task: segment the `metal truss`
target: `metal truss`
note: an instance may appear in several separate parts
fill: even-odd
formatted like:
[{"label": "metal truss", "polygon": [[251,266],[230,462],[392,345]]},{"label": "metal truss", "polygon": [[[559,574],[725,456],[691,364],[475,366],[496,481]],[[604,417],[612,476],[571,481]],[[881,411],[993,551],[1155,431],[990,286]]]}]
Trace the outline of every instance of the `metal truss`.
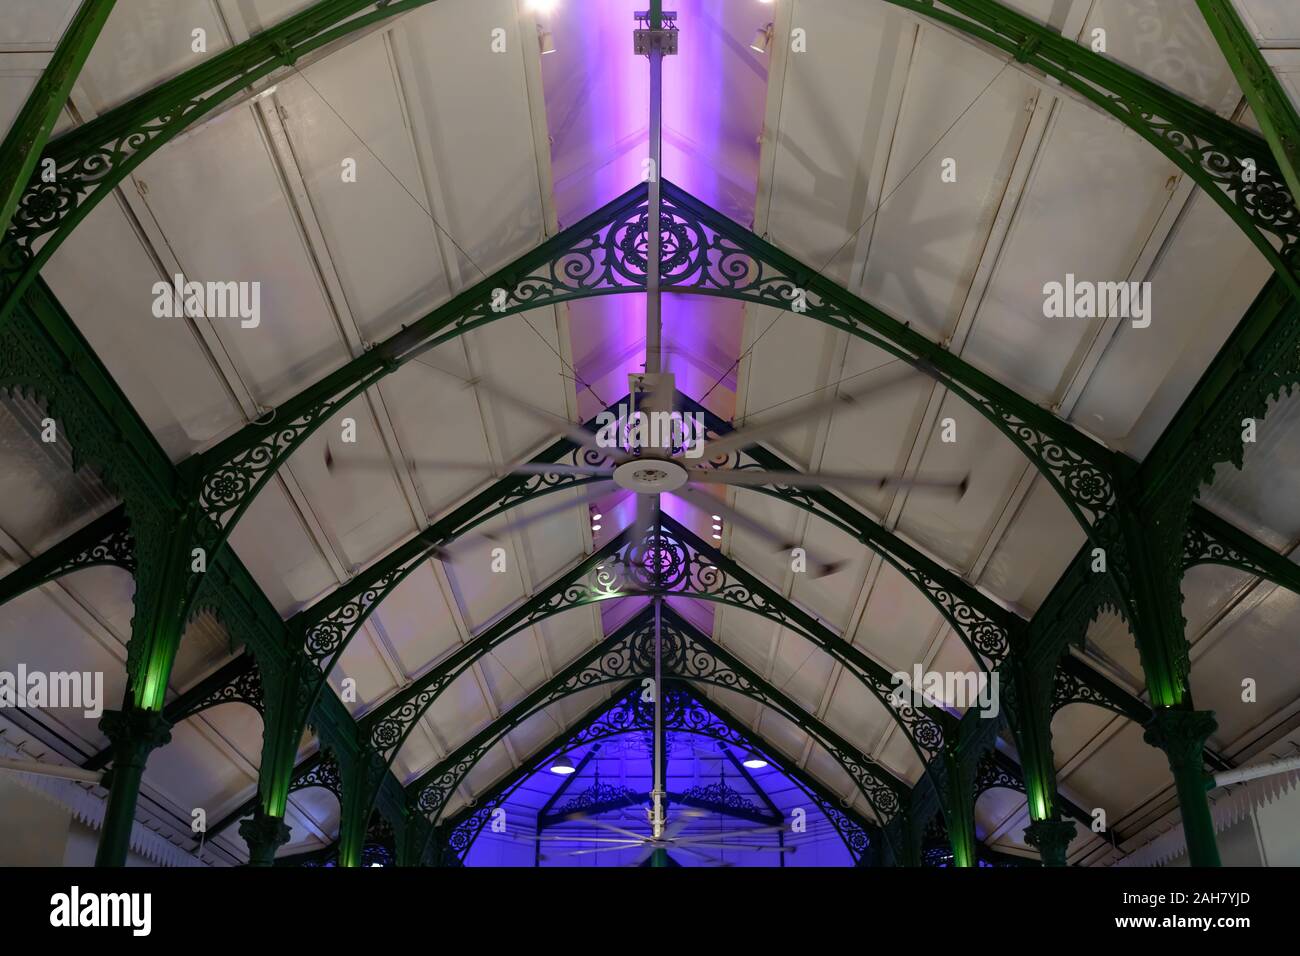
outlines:
[{"label": "metal truss", "polygon": [[118,506],[90,523],[80,530],[0,579],[0,605],[30,590],[77,571],[96,566],[115,566],[133,575],[136,569],[135,546],[123,508]]},{"label": "metal truss", "polygon": [[1247,98],[1293,196],[1300,196],[1300,118],[1290,99],[1230,0],[1197,0],[1197,4]]},{"label": "metal truss", "polygon": [[[535,751],[533,755],[438,829],[438,850],[433,858],[441,865],[462,865],[473,843],[496,809],[506,802],[516,786],[555,756],[598,741],[647,728],[639,683],[618,694],[612,707],[608,701],[594,707],[571,730],[563,732]],[[799,785],[835,827],[857,865],[865,863],[881,831],[848,808],[841,799],[832,794],[798,768],[776,757],[776,750],[749,731],[719,704],[701,701],[682,685],[672,685],[665,679],[665,690],[676,692],[685,705],[677,708],[673,717],[683,725],[668,729],[705,736],[734,746],[763,753],[770,763]]]},{"label": "metal truss", "polygon": [[[410,806],[436,824],[455,790],[483,756],[512,729],[555,702],[573,694],[604,683],[640,680],[653,673],[654,637],[654,612],[648,607],[525,698],[407,787]],[[850,745],[844,739],[666,606],[661,609],[664,672],[677,680],[710,685],[730,690],[776,710],[810,736],[855,782],[882,823],[896,813],[909,787],[885,768]]]},{"label": "metal truss", "polygon": [[[120,499],[131,538],[84,540],[6,578],[0,596],[7,598],[76,568],[107,562],[135,568],[136,606],[128,655],[129,708],[161,712],[172,661],[186,621],[195,607],[211,607],[257,656],[276,749],[262,763],[278,779],[269,802],[287,785],[292,756],[284,729],[314,710],[310,687],[323,662],[304,657],[265,612],[269,605],[222,545],[253,496],[297,447],[345,403],[422,351],[503,316],[583,297],[645,291],[645,189],[637,187],[334,373],[216,447],[174,468],[36,273],[97,202],[178,132],[297,59],[428,0],[325,0],[57,139],[41,153],[58,171],[52,183],[32,177],[0,246],[0,385],[43,400],[75,450],[75,465],[90,464]],[[1126,616],[1136,636],[1156,709],[1189,706],[1186,647],[1176,595],[1186,562],[1204,559],[1232,564],[1292,587],[1298,582],[1285,561],[1205,523],[1191,504],[1219,461],[1243,462],[1242,418],[1262,419],[1271,401],[1300,383],[1300,315],[1293,255],[1298,227],[1295,203],[1264,140],[991,0],[887,0],[1002,50],[1069,87],[1148,139],[1213,196],[1279,270],[1147,458],[1137,467],[730,221],[670,184],[664,183],[665,288],[786,308],[798,300],[809,316],[870,342],[927,373],[982,413],[1031,460],[1089,534],[1112,557],[1108,581],[1086,581],[1073,571],[1005,654],[1006,621],[986,606],[957,633],[988,666],[1021,655],[1039,699],[1025,705],[1030,720],[1049,715],[1055,657],[1104,606]],[[56,57],[60,65],[20,114],[21,129],[0,147],[30,174],[45,121],[56,112],[106,4],[85,4]],[[1294,115],[1281,108],[1244,47],[1235,47],[1218,0],[1200,2],[1262,120],[1286,168],[1294,175]],[[187,571],[189,554],[197,545],[210,557],[206,575]],[[938,592],[914,573],[908,576],[942,603],[952,581],[936,578]],[[353,743],[349,744],[369,776],[383,777]],[[506,291],[505,309],[491,309],[498,288]],[[114,787],[133,803],[135,782]],[[6,179],[0,197],[8,206],[15,195]],[[110,857],[125,844],[118,833]]]},{"label": "metal truss", "polygon": [[7,228],[20,199],[37,169],[38,160],[86,60],[117,0],[83,0],[64,32],[56,48],[0,145],[0,232]]},{"label": "metal truss", "polygon": [[[53,162],[57,175],[49,182],[37,170],[18,199],[16,211],[0,246],[0,327],[54,252],[90,210],[148,158],[194,123],[272,74],[292,68],[300,58],[391,17],[427,4],[433,0],[323,0],[267,29],[55,139],[44,150],[40,159]],[[97,0],[78,14],[76,40],[59,62],[60,70],[27,106],[45,124],[62,104],[79,67],[111,4]],[[34,138],[23,153],[14,157],[30,172],[36,164]]]},{"label": "metal truss", "polygon": [[[805,637],[840,662],[882,702],[925,761],[943,748],[945,728],[952,724],[952,717],[944,711],[912,704],[898,696],[889,671],[710,546],[665,514],[657,532],[647,541],[630,542],[627,530],[453,653],[448,658],[366,715],[359,726],[372,749],[390,763],[418,720],[445,688],[483,655],[512,636],[542,620],[571,609],[621,597],[658,594],[701,599],[756,613]],[[658,555],[662,565],[656,570],[649,565],[650,555]]]},{"label": "metal truss", "polygon": [[1269,143],[1249,129],[1233,123],[1115,61],[994,0],[884,0],[889,3],[948,26],[997,49],[1073,91],[1146,139],[1214,199],[1271,263],[1294,295],[1300,298],[1300,275],[1293,257],[1300,237],[1300,213],[1282,170],[1269,147]]}]

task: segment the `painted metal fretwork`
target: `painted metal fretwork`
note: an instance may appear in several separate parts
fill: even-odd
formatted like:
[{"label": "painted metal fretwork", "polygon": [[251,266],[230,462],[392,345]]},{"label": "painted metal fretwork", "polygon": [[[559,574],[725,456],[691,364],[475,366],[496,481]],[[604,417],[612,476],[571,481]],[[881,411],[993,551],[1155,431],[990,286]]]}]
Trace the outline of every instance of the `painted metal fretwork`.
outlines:
[{"label": "painted metal fretwork", "polygon": [[[640,700],[641,688],[635,684],[612,705],[599,705],[570,732],[558,736],[516,770],[477,798],[475,806],[466,808],[450,819],[441,829],[441,865],[461,865],[478,834],[519,783],[548,760],[579,747],[632,732],[644,731],[652,725]],[[666,683],[666,687],[679,697],[679,705],[671,709],[670,730],[700,735],[730,744],[738,749],[758,751],[804,790],[835,827],[855,862],[862,862],[880,831],[843,805],[839,800],[797,768],[774,757],[774,750],[747,730],[719,704],[698,700],[688,689]]]},{"label": "painted metal fretwork", "polygon": [[[870,803],[878,819],[887,820],[898,810],[907,785],[857,750],[817,719],[667,607],[661,611],[662,669],[676,681],[705,684],[736,692],[775,710],[805,732],[842,767]],[[553,703],[577,692],[606,683],[637,680],[653,673],[654,616],[648,607],[517,705],[409,786],[411,806],[436,823],[452,794],[481,758],[510,730]],[[676,714],[676,729],[689,729],[690,715]]]},{"label": "painted metal fretwork", "polygon": [[1300,275],[1294,257],[1300,238],[1300,211],[1268,143],[1253,131],[1229,121],[1127,67],[994,0],[884,0],[969,35],[1054,79],[1130,128],[1158,149],[1214,199],[1268,259],[1295,296],[1300,297]]}]

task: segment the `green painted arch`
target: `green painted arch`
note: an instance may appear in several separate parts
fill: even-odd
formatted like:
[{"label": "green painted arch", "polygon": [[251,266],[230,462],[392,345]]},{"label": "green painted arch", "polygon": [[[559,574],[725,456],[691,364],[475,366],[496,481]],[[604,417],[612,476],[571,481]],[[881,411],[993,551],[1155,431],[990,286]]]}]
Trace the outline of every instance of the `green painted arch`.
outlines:
[{"label": "green painted arch", "polygon": [[[507,617],[399,694],[378,706],[360,722],[359,731],[389,767],[422,715],[456,679],[468,671],[484,654],[536,623],[574,609],[628,596],[649,596],[654,592],[614,588],[617,578],[607,571],[595,590],[580,582],[600,564],[611,560],[626,543],[627,529],[542,593],[550,596],[540,612],[521,614],[517,620]],[[755,578],[735,586],[725,586],[713,597],[688,590],[666,592],[669,596],[687,599],[706,599],[778,622],[833,657],[875,697],[910,742],[924,767],[944,746],[946,713],[932,716],[927,709],[888,699],[894,688],[883,670],[873,681],[869,659],[827,628],[823,634],[804,628],[784,614],[779,617],[762,614],[763,594],[751,591]],[[723,573],[735,582],[733,561],[721,566]],[[754,604],[741,600],[742,593],[752,597]]]},{"label": "green painted arch", "polygon": [[[885,819],[900,811],[906,796],[906,783],[891,776],[878,776],[875,761],[851,759],[858,751],[786,695],[777,690],[725,650],[698,633],[693,626],[668,609],[664,623],[680,643],[680,660],[695,671],[665,673],[665,680],[712,686],[735,692],[783,716],[811,738],[815,744],[842,768],[877,814]],[[491,737],[474,738],[407,786],[413,805],[435,825],[439,823],[451,792],[504,736],[535,715],[561,701],[586,690],[618,682],[635,681],[649,675],[636,671],[634,644],[645,629],[653,627],[653,618],[644,609],[622,626],[617,633],[596,646],[511,711],[496,720]],[[879,794],[863,786],[862,775],[871,776],[880,787],[893,792],[893,802],[879,800]],[[616,655],[627,672],[610,672],[611,657]],[[424,800],[424,792],[442,790],[442,799]]]},{"label": "green painted arch", "polygon": [[[806,775],[806,771],[792,768],[771,744],[740,724],[730,715],[719,715],[717,705],[698,700],[698,704],[712,715],[715,721],[750,746],[761,751],[784,773],[815,801],[834,805],[830,792]],[[539,771],[546,760],[558,755],[567,754],[590,744],[637,731],[628,727],[578,737],[600,721],[598,717],[560,735],[568,738],[558,744],[554,739],[538,750],[525,764],[526,771],[516,780],[507,779],[493,788],[501,787],[500,799],[504,800],[524,779]],[[477,798],[474,803],[461,808],[441,827],[430,826],[425,843],[426,849],[437,833],[448,828],[453,829],[465,822],[479,808]],[[862,818],[861,824],[848,815],[853,813],[840,796],[836,808],[869,838],[889,839],[885,829]],[[601,705],[602,712],[600,716],[623,703],[629,695],[625,692],[614,695]],[[858,859],[860,851],[855,851],[849,837],[840,826],[835,826],[836,831],[854,859]],[[718,734],[709,734],[688,730],[683,732],[715,740],[731,739]],[[482,826],[478,826],[462,851],[466,854],[481,832]],[[485,806],[498,799],[497,794],[488,795]],[[630,681],[623,690],[633,687]]]}]

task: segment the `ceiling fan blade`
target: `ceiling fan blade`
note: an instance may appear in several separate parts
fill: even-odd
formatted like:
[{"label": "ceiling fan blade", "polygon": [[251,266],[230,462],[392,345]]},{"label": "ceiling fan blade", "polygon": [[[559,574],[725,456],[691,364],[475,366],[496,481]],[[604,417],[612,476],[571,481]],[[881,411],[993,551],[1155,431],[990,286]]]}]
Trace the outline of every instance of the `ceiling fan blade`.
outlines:
[{"label": "ceiling fan blade", "polygon": [[687,846],[679,846],[676,849],[721,867],[735,867],[734,863],[726,861],[719,857],[704,853]]},{"label": "ceiling fan blade", "polygon": [[580,820],[585,823],[624,835],[626,838],[640,842],[648,837],[604,821],[585,817],[570,817],[569,820]]},{"label": "ceiling fan blade", "polygon": [[887,379],[875,382],[854,392],[835,392],[829,396],[802,406],[798,409],[753,425],[743,426],[717,439],[707,443],[704,451],[705,457],[712,458],[751,446],[765,437],[810,420],[820,419],[828,410],[841,406],[851,406],[860,402],[867,396],[898,384],[915,376],[916,370],[909,366],[903,366],[904,372]]},{"label": "ceiling fan blade", "polygon": [[641,849],[631,863],[630,866],[638,867],[648,859],[653,853],[656,848],[653,843],[647,843]]},{"label": "ceiling fan blade", "polygon": [[690,808],[674,811],[674,818],[665,828],[662,839],[671,840],[694,819],[699,819],[707,816],[706,811]]},{"label": "ceiling fan blade", "polygon": [[969,484],[969,476],[937,478],[908,478],[897,474],[877,473],[776,471],[759,469],[715,469],[693,468],[689,480],[705,484],[723,484],[741,486],[783,485],[798,488],[849,488],[874,487],[882,489],[888,487],[944,490],[954,493],[957,498],[964,496]]},{"label": "ceiling fan blade", "polygon": [[565,854],[570,856],[585,855],[604,852],[624,850],[637,849],[642,846],[642,841],[629,842],[616,846],[607,846],[569,851]]},{"label": "ceiling fan blade", "polygon": [[521,399],[502,388],[480,377],[468,380],[466,384],[477,388],[539,422],[550,426],[576,445],[590,449],[612,459],[618,464],[632,457],[618,447],[607,447],[599,441],[597,435],[563,417],[541,409]]},{"label": "ceiling fan blade", "polygon": [[632,839],[617,839],[613,837],[591,837],[576,835],[563,836],[555,835],[545,835],[537,836],[519,835],[516,839],[530,843],[539,840],[543,842],[584,843],[604,843],[626,845],[640,843],[643,838],[639,837]]},{"label": "ceiling fan blade", "polygon": [[[580,487],[581,493],[576,497],[524,516],[512,519],[507,527],[498,532],[472,531],[457,538],[454,542],[459,548],[476,540],[483,540],[496,543],[506,534],[521,531],[531,526],[595,501],[617,489],[617,485],[610,481],[602,481]],[[440,547],[434,550],[435,556],[442,560],[455,560],[450,548]]]},{"label": "ceiling fan blade", "polygon": [[[598,465],[575,465],[563,463],[546,463],[524,462],[512,466],[505,470],[506,474],[523,475],[554,475],[612,476],[614,467]],[[325,454],[325,464],[328,472],[335,473],[341,468],[377,471],[391,471],[396,463],[388,456],[349,457],[341,461],[334,456],[331,448],[327,444]],[[494,474],[494,466],[486,463],[427,458],[407,458],[406,464],[435,471],[464,471]]]},{"label": "ceiling fan blade", "polygon": [[765,833],[772,833],[785,830],[785,825],[773,825],[731,830],[720,834],[716,832],[700,834],[694,837],[688,836],[680,838],[678,842],[692,843],[698,840],[711,840],[721,836],[736,836],[745,837]]},{"label": "ceiling fan blade", "polygon": [[798,847],[788,846],[775,846],[755,844],[727,843],[715,842],[693,842],[681,849],[698,848],[703,848],[765,852],[795,853]]},{"label": "ceiling fan blade", "polygon": [[[761,522],[746,515],[715,497],[684,486],[673,493],[707,512],[719,514],[771,544],[775,551],[788,551],[799,546],[799,542],[783,537]],[[814,579],[834,573],[844,566],[845,561],[824,561],[805,546]]]}]

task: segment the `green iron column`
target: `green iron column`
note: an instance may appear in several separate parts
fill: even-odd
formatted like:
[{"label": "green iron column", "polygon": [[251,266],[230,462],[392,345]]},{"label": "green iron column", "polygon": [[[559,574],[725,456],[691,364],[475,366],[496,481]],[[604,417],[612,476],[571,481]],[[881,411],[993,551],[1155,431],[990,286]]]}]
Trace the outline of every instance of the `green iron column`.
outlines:
[{"label": "green iron column", "polygon": [[[348,759],[351,765],[342,767],[342,789],[338,865],[342,867],[360,867],[370,813],[377,793],[379,779],[388,768],[370,749],[363,746]],[[419,828],[407,825],[408,834]],[[409,861],[409,865],[418,865],[420,860]]]},{"label": "green iron column", "polygon": [[125,866],[131,827],[148,754],[170,740],[170,725],[162,715],[166,690],[185,624],[188,605],[190,522],[183,517],[172,526],[173,540],[161,546],[156,533],[137,528],[139,569],[136,574],[135,610],[128,653],[128,691],[123,709],[101,719],[101,728],[113,744],[113,762],[105,820],[96,859],[96,866]]},{"label": "green iron column", "polygon": [[1067,853],[1069,845],[1077,834],[1076,824],[1072,821],[1060,819],[1058,814],[1052,818],[1034,821],[1023,831],[1027,843],[1039,850],[1042,863],[1044,867],[1063,867],[1067,865]]},{"label": "green iron column", "polygon": [[396,865],[403,867],[416,867],[421,865],[427,851],[435,866],[444,866],[443,845],[447,835],[444,827],[434,828],[427,818],[417,810],[407,808],[403,833],[397,842]]},{"label": "green iron column", "polygon": [[168,743],[171,738],[171,725],[160,712],[128,706],[122,710],[105,712],[98,725],[112,743],[113,762],[107,783],[110,790],[96,860],[96,866],[124,866],[128,854],[136,804],[148,756],[154,750]]},{"label": "green iron column", "polygon": [[1191,864],[1195,866],[1220,866],[1220,861],[1205,782],[1203,747],[1217,726],[1212,712],[1194,710],[1189,682],[1190,662],[1181,609],[1181,532],[1177,542],[1166,541],[1164,531],[1185,526],[1167,514],[1125,509],[1122,513],[1131,627],[1137,644],[1154,713],[1143,739],[1166,754],[1173,775]]},{"label": "green iron column", "polygon": [[1051,742],[1051,705],[1054,668],[1044,663],[1031,664],[1022,657],[1025,648],[1021,645],[1008,663],[1009,692],[1008,715],[1016,742],[1026,790],[1026,796],[1031,822],[1024,832],[1026,841],[1039,850],[1043,866],[1067,866],[1067,848],[1076,833],[1075,823],[1062,820],[1056,801],[1056,774]]},{"label": "green iron column", "polygon": [[1188,858],[1192,866],[1220,866],[1220,860],[1214,825],[1207,796],[1207,776],[1204,765],[1204,749],[1206,741],[1218,726],[1212,712],[1170,708],[1157,709],[1143,736],[1146,742],[1162,750],[1167,755],[1175,783],[1188,850]]},{"label": "green iron column", "polygon": [[978,865],[976,854],[977,837],[975,828],[974,805],[974,768],[970,756],[959,747],[955,753],[947,747],[941,758],[945,764],[944,799],[944,818],[953,855],[953,866],[958,867],[974,867]]},{"label": "green iron column", "polygon": [[244,839],[249,851],[249,866],[273,866],[277,850],[289,841],[291,830],[283,821],[283,817],[270,816],[262,807],[258,805],[252,817],[241,822],[239,832]]},{"label": "green iron column", "polygon": [[314,697],[307,683],[319,674],[309,662],[295,658],[284,666],[282,672],[265,681],[265,706],[262,757],[258,777],[260,802],[254,818],[241,824],[240,832],[248,844],[251,865],[272,865],[276,850],[288,840],[291,831],[284,823],[289,789],[293,780],[298,747]]}]

